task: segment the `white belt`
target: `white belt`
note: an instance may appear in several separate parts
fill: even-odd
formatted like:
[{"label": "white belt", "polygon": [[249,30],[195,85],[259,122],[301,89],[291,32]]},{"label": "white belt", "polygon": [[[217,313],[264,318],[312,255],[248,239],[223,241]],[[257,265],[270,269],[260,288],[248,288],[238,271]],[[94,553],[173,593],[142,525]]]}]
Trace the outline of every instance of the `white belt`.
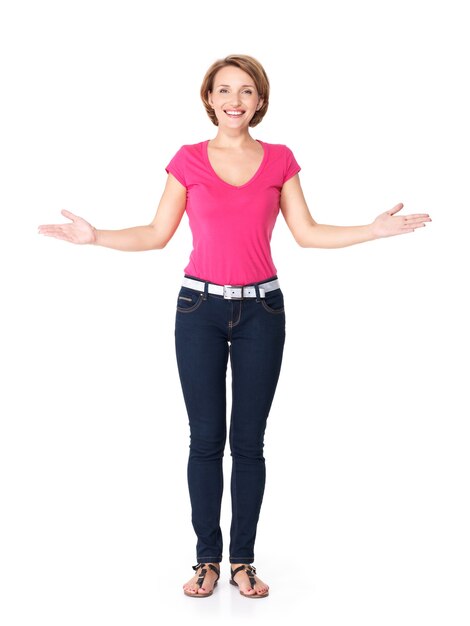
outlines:
[{"label": "white belt", "polygon": [[[252,298],[256,297],[256,291],[255,286],[229,285],[220,285],[208,283],[208,293],[216,295],[221,295],[226,299],[235,299]],[[280,288],[279,280],[275,279],[258,285],[260,297],[264,298],[266,293]],[[205,282],[190,278],[184,276],[182,285],[199,291],[204,292],[205,288]]]}]

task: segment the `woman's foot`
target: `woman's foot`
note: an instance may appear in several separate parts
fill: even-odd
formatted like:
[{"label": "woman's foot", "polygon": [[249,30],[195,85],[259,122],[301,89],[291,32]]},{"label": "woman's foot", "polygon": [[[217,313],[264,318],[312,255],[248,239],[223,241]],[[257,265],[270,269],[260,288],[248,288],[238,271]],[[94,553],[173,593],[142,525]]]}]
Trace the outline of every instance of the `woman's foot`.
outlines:
[{"label": "woman's foot", "polygon": [[[248,574],[246,570],[241,570],[232,578],[238,585],[240,592],[241,592],[247,595],[266,595],[270,587],[262,581],[256,574],[252,574],[255,581],[254,589],[251,586]],[[241,563],[231,563],[231,573],[240,566],[244,564]],[[251,565],[247,564],[245,565],[248,567]]]},{"label": "woman's foot", "polygon": [[[194,595],[198,594],[205,594],[209,593],[214,589],[214,585],[218,578],[217,573],[212,570],[209,566],[209,563],[205,563],[204,567],[207,571],[204,577],[203,584],[201,588],[196,584],[198,579],[201,574],[203,568],[202,565],[198,568],[195,574],[188,582],[183,585],[183,588],[186,593]],[[211,563],[218,569],[220,569],[220,563]]]}]

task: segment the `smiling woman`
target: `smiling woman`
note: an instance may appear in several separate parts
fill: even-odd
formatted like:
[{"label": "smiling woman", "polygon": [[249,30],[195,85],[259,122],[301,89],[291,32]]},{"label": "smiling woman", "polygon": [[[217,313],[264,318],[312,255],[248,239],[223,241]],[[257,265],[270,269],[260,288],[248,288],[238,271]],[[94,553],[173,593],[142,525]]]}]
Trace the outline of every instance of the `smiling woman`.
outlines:
[{"label": "smiling woman", "polygon": [[[223,75],[218,74],[217,81],[215,79],[219,71],[225,68],[237,68],[245,73],[246,84],[241,84],[237,87],[242,91],[248,101],[254,102],[256,100],[257,105],[254,111],[254,115],[250,116],[249,126],[253,127],[260,123],[268,109],[270,85],[268,77],[262,65],[255,59],[246,55],[232,55],[215,62],[210,66],[205,75],[201,87],[200,94],[208,116],[215,125],[219,124],[216,107],[213,103],[213,98],[219,95],[227,97],[233,91],[234,85],[224,84]],[[210,93],[213,97],[211,101]]]},{"label": "smiling woman", "polygon": [[304,247],[343,247],[383,237],[412,232],[431,220],[428,214],[396,216],[403,206],[402,202],[378,216],[372,223],[360,226],[339,226],[315,223],[305,200],[299,178],[300,166],[288,146],[254,139],[248,129],[259,124],[268,110],[270,85],[265,70],[257,60],[247,55],[231,55],[213,63],[205,75],[200,91],[206,112],[217,129],[216,137],[181,147],[166,166],[168,177],[155,216],[150,224],[118,230],[99,230],[80,217],[65,210],[61,211],[73,224],[41,225],[38,232],[75,243],[92,244],[127,251],[163,249],[175,232],[186,210],[193,237],[193,246],[175,305],[175,343],[178,369],[190,426],[190,447],[187,472],[193,527],[197,538],[195,574],[182,588],[189,597],[209,597],[217,584],[224,549],[220,521],[223,484],[223,458],[227,434],[226,415],[226,372],[229,358],[232,371],[232,406],[229,437],[232,460],[231,487],[232,516],[229,548],[230,580],[244,597],[257,598],[267,597],[270,587],[257,576],[253,564],[256,532],[265,486],[264,435],[281,368],[285,338],[285,305],[270,247],[272,232],[280,211],[298,244]]}]

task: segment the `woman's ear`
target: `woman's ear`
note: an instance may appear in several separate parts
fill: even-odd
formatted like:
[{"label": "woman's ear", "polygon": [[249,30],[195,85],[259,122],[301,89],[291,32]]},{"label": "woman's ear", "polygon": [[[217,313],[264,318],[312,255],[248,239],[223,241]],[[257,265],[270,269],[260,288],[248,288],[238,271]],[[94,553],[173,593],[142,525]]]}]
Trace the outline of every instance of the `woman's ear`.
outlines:
[{"label": "woman's ear", "polygon": [[211,107],[214,108],[211,95],[211,91],[208,91],[207,96],[208,101]]},{"label": "woman's ear", "polygon": [[262,106],[264,102],[264,99],[262,98],[260,98],[258,102],[257,109],[256,108],[257,112]]}]

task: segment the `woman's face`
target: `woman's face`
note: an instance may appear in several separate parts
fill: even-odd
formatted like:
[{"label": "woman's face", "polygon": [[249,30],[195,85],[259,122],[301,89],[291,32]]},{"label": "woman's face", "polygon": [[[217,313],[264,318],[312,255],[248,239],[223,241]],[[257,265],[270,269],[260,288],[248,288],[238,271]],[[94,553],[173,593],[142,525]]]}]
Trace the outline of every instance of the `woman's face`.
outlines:
[{"label": "woman's face", "polygon": [[220,127],[237,128],[248,127],[249,123],[256,112],[263,105],[263,101],[260,97],[251,76],[236,66],[225,66],[216,73],[213,83],[213,91],[208,93],[208,99],[215,112]]}]

